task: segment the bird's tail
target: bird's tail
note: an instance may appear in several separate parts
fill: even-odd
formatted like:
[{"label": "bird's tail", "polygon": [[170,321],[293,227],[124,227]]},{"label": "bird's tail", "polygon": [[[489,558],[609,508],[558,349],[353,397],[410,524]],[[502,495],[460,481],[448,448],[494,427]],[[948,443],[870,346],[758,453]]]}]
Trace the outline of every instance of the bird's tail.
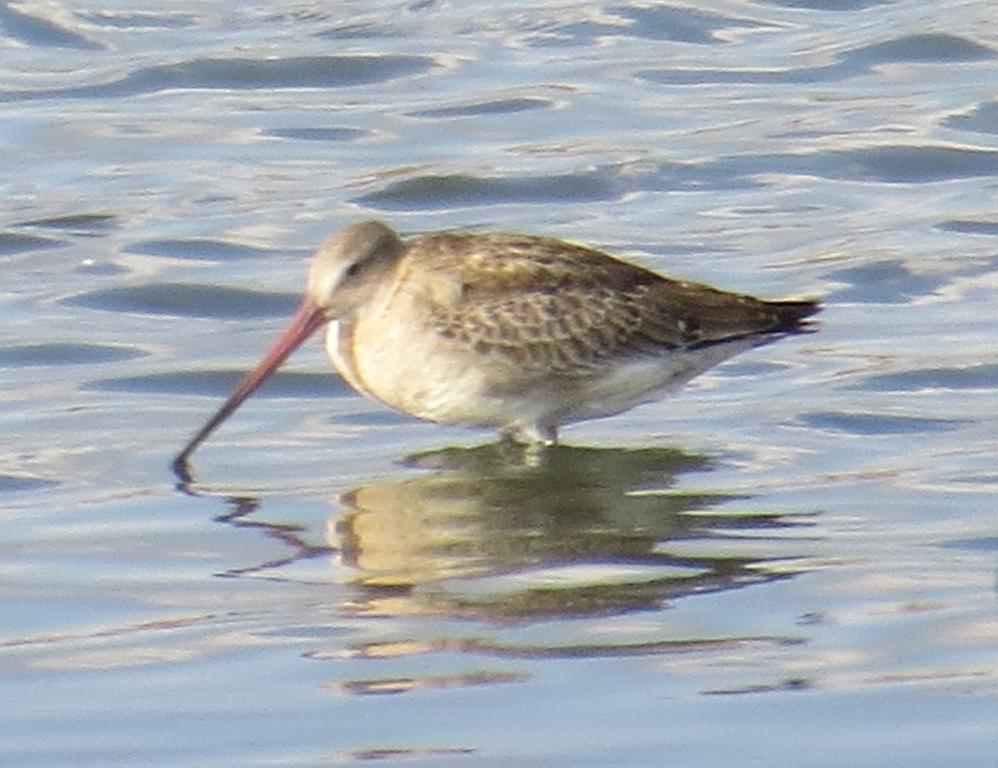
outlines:
[{"label": "bird's tail", "polygon": [[777,323],[768,331],[777,333],[786,332],[806,332],[812,328],[811,324],[807,322],[808,318],[823,310],[820,302],[816,300],[804,299],[806,300],[784,300],[767,302],[777,315]]}]

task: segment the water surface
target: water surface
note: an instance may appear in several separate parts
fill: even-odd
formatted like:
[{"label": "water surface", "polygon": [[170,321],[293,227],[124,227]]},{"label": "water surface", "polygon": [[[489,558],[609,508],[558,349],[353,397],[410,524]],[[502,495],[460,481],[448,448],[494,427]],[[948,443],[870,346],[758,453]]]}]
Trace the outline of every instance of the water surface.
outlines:
[{"label": "water surface", "polygon": [[[0,292],[0,521],[0,683],[0,763],[21,766],[229,765],[712,766],[764,763],[804,766],[993,766],[998,701],[996,596],[998,467],[998,303],[998,114],[994,18],[987,3],[757,2],[567,4],[547,1],[216,4],[127,2],[0,3],[0,259],[5,277]],[[822,295],[820,331],[745,353],[667,401],[564,431],[567,444],[528,466],[488,435],[417,423],[352,394],[313,343],[197,452],[188,483],[170,474],[170,460],[270,342],[298,301],[310,250],[336,227],[375,216],[410,234],[438,228],[510,229],[582,240],[676,275],[766,296]]]}]

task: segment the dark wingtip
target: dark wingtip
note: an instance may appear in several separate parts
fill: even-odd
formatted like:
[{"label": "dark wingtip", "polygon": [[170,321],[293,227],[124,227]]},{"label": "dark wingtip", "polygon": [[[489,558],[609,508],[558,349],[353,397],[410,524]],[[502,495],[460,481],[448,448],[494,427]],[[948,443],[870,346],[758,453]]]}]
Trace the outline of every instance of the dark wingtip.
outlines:
[{"label": "dark wingtip", "polygon": [[806,319],[822,311],[823,307],[819,300],[811,299],[802,300],[787,300],[770,302],[770,306],[777,312],[777,324],[772,330],[777,332],[784,331],[798,331],[807,330],[810,326]]}]

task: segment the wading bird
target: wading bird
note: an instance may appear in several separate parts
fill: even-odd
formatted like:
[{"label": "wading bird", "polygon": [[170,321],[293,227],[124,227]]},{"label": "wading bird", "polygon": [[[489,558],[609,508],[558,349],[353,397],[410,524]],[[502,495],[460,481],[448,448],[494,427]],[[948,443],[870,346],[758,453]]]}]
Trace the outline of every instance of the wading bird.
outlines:
[{"label": "wading bird", "polygon": [[325,327],[325,347],[340,375],[357,391],[405,413],[439,423],[492,428],[529,446],[556,442],[559,425],[614,415],[663,396],[730,356],[783,335],[806,330],[805,319],[821,309],[814,300],[766,301],[664,276],[593,249],[551,238],[503,233],[432,233],[405,240],[383,223],[372,221],[350,225],[325,241],[314,256],[303,301],[292,322],[255,369],[248,373],[227,401],[179,454],[174,466],[183,467],[191,453],[314,332]]}]

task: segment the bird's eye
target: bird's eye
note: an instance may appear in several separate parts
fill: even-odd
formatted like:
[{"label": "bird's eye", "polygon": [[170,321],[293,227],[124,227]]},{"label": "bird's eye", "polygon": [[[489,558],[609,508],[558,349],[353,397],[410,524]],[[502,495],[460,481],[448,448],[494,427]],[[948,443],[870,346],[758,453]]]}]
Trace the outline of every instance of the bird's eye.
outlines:
[{"label": "bird's eye", "polygon": [[345,274],[348,277],[355,277],[361,272],[363,268],[363,264],[360,262],[354,262],[346,269]]}]

